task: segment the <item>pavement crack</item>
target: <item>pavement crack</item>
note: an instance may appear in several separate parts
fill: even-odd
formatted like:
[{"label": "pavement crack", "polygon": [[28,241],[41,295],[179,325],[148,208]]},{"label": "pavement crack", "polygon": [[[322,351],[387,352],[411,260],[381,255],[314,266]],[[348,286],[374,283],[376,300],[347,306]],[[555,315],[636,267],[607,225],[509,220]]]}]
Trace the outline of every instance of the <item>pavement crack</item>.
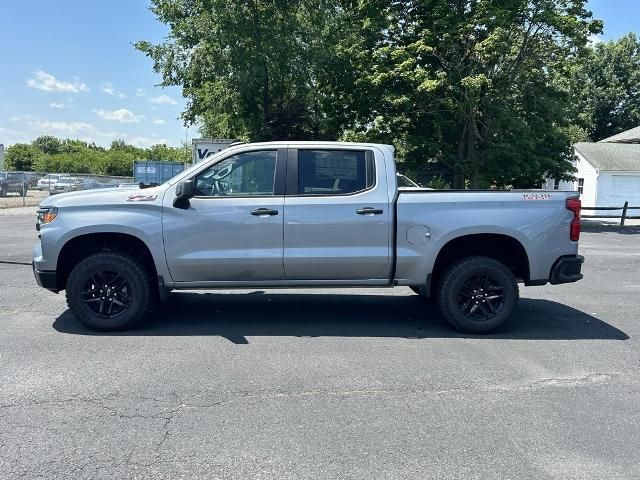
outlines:
[{"label": "pavement crack", "polygon": [[[104,410],[118,419],[130,419],[139,418],[148,420],[165,419],[163,427],[166,432],[155,448],[159,449],[169,436],[171,423],[183,409],[212,408],[235,402],[252,400],[263,401],[274,399],[326,396],[342,397],[349,396],[368,396],[394,394],[413,395],[444,395],[472,391],[485,392],[489,393],[527,391],[554,388],[572,388],[604,383],[621,375],[617,373],[592,372],[584,375],[572,377],[555,377],[543,378],[525,385],[489,385],[471,384],[445,388],[409,388],[322,390],[282,391],[242,392],[230,397],[202,403],[192,402],[182,399],[174,392],[175,406],[171,406],[172,400],[143,397],[131,397],[114,394],[97,397],[85,398],[75,396],[63,399],[37,400],[21,403],[0,404],[0,410],[25,407],[62,404],[75,402],[88,403]],[[167,407],[154,413],[124,413],[121,409],[106,404],[105,402],[123,398],[150,401],[158,408],[163,402]],[[202,394],[194,394],[192,398]]]},{"label": "pavement crack", "polygon": [[603,373],[599,373],[595,372],[578,377],[570,377],[548,378],[542,379],[531,384],[526,388],[530,389],[534,389],[552,387],[575,387],[584,385],[604,382],[613,377],[617,376],[619,374]]}]

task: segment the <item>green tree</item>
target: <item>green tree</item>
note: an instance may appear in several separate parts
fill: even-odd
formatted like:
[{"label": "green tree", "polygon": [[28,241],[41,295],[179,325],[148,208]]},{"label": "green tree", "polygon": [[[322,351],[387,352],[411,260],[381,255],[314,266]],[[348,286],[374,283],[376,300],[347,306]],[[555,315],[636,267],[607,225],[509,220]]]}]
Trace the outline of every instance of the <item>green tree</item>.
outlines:
[{"label": "green tree", "polygon": [[49,155],[60,153],[62,145],[60,140],[58,138],[48,135],[44,135],[46,136],[41,136],[35,139],[32,143],[33,146],[38,149],[42,152]]},{"label": "green tree", "polygon": [[141,148],[128,144],[122,139],[118,139],[111,142],[110,149],[111,151],[126,152],[130,153],[140,158],[145,158],[145,150]]},{"label": "green tree", "polygon": [[163,76],[163,85],[180,85],[189,102],[183,116],[186,122],[202,121],[204,135],[238,137],[251,140],[337,138],[392,142],[406,169],[442,171],[443,166],[452,174],[454,186],[536,186],[546,174],[560,179],[571,177],[571,140],[578,131],[569,124],[568,91],[560,81],[569,75],[571,63],[583,56],[589,35],[601,31],[601,22],[592,19],[585,0],[297,0],[245,0],[231,3],[225,0],[152,0],[155,16],[170,27],[169,40],[157,45],[142,41],[135,45],[154,61],[154,69]]},{"label": "green tree", "polygon": [[567,97],[554,81],[557,76],[565,76],[570,60],[581,56],[589,35],[601,30],[601,22],[592,20],[583,0],[417,0],[397,1],[373,0],[359,3],[357,17],[362,28],[359,33],[345,39],[342,51],[349,51],[361,75],[352,92],[354,130],[363,132],[365,137],[395,143],[409,165],[444,164],[454,173],[454,186],[536,186],[546,174],[565,179],[571,174]]},{"label": "green tree", "polygon": [[145,158],[152,160],[175,161],[183,161],[184,157],[184,149],[174,147],[170,147],[164,144],[158,144],[152,146],[146,150],[146,154]]},{"label": "green tree", "polygon": [[246,0],[235,2],[224,0],[152,0],[152,10],[161,22],[171,26],[168,40],[158,46],[143,40],[135,45],[154,61],[154,70],[163,76],[163,86],[180,85],[189,103],[183,115],[185,122],[193,123],[198,119],[202,124],[202,133],[206,136],[240,138],[251,140],[295,139],[310,139],[337,135],[321,111],[322,90],[318,84],[317,66],[325,62],[331,64],[331,45],[322,41],[326,25],[334,16],[336,2],[320,0]]},{"label": "green tree", "polygon": [[635,34],[631,33],[615,41],[603,42],[594,45],[588,55],[580,59],[574,66],[568,85],[572,96],[573,114],[572,119],[577,126],[585,130],[593,141],[600,140],[640,125],[640,40]]},{"label": "green tree", "polygon": [[7,148],[5,158],[5,166],[8,170],[23,171],[32,171],[34,164],[38,157],[43,153],[31,144],[24,144],[18,143]]}]

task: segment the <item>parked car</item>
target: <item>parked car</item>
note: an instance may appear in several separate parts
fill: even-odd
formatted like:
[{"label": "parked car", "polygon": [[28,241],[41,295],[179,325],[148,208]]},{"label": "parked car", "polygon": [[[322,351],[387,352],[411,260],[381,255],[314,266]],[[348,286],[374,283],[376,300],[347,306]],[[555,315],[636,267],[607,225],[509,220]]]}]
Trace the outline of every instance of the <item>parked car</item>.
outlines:
[{"label": "parked car", "polygon": [[7,196],[8,193],[16,193],[20,196],[26,196],[28,189],[28,184],[25,175],[20,172],[0,172],[0,196]]},{"label": "parked car", "polygon": [[41,178],[37,181],[36,188],[41,191],[45,190],[49,190],[53,188],[53,185],[63,176],[60,174],[48,174]]},{"label": "parked car", "polygon": [[37,187],[38,178],[37,174],[32,172],[24,172],[25,178],[25,180],[29,189],[33,189]]},{"label": "parked car", "polygon": [[83,181],[79,178],[71,177],[60,177],[53,185],[51,192],[53,194],[78,191],[84,189],[84,185]]},{"label": "parked car", "polygon": [[101,185],[95,180],[91,178],[82,178],[84,179],[80,179],[80,184],[82,188],[80,189],[87,190],[92,189],[101,188]]},{"label": "parked car", "polygon": [[123,190],[74,192],[46,199],[40,204],[38,227],[41,237],[33,252],[33,268],[38,284],[55,292],[66,289],[67,304],[78,320],[96,330],[126,329],[140,321],[156,299],[166,299],[169,290],[202,288],[331,287],[384,287],[407,286],[426,299],[435,298],[444,317],[458,330],[475,333],[488,333],[507,321],[518,300],[518,282],[530,286],[580,281],[583,258],[577,254],[580,231],[580,201],[577,192],[528,190],[473,191],[398,190],[393,147],[381,144],[320,142],[269,142],[231,146],[199,163],[160,186],[137,191]]}]

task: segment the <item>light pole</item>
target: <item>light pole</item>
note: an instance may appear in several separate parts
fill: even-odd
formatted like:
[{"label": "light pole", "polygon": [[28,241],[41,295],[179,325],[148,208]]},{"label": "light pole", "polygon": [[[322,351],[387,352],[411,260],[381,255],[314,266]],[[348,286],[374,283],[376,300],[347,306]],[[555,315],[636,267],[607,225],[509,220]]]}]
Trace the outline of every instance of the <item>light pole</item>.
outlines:
[{"label": "light pole", "polygon": [[188,134],[189,126],[187,125],[185,129],[185,156],[184,167],[187,168],[187,166],[189,158],[188,136]]}]

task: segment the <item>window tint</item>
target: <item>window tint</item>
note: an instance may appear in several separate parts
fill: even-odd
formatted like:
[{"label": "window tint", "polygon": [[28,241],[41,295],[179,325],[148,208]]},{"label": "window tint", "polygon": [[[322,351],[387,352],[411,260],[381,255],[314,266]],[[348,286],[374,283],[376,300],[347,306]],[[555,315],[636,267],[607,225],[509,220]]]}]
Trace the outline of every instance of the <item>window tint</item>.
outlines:
[{"label": "window tint", "polygon": [[274,194],[274,183],[277,151],[256,151],[238,154],[228,158],[216,164],[196,177],[196,195],[201,196],[268,196]]},{"label": "window tint", "polygon": [[363,151],[339,150],[299,150],[298,159],[298,194],[319,195],[326,195],[347,194],[363,190],[372,186],[374,182],[373,161],[372,156]]}]

